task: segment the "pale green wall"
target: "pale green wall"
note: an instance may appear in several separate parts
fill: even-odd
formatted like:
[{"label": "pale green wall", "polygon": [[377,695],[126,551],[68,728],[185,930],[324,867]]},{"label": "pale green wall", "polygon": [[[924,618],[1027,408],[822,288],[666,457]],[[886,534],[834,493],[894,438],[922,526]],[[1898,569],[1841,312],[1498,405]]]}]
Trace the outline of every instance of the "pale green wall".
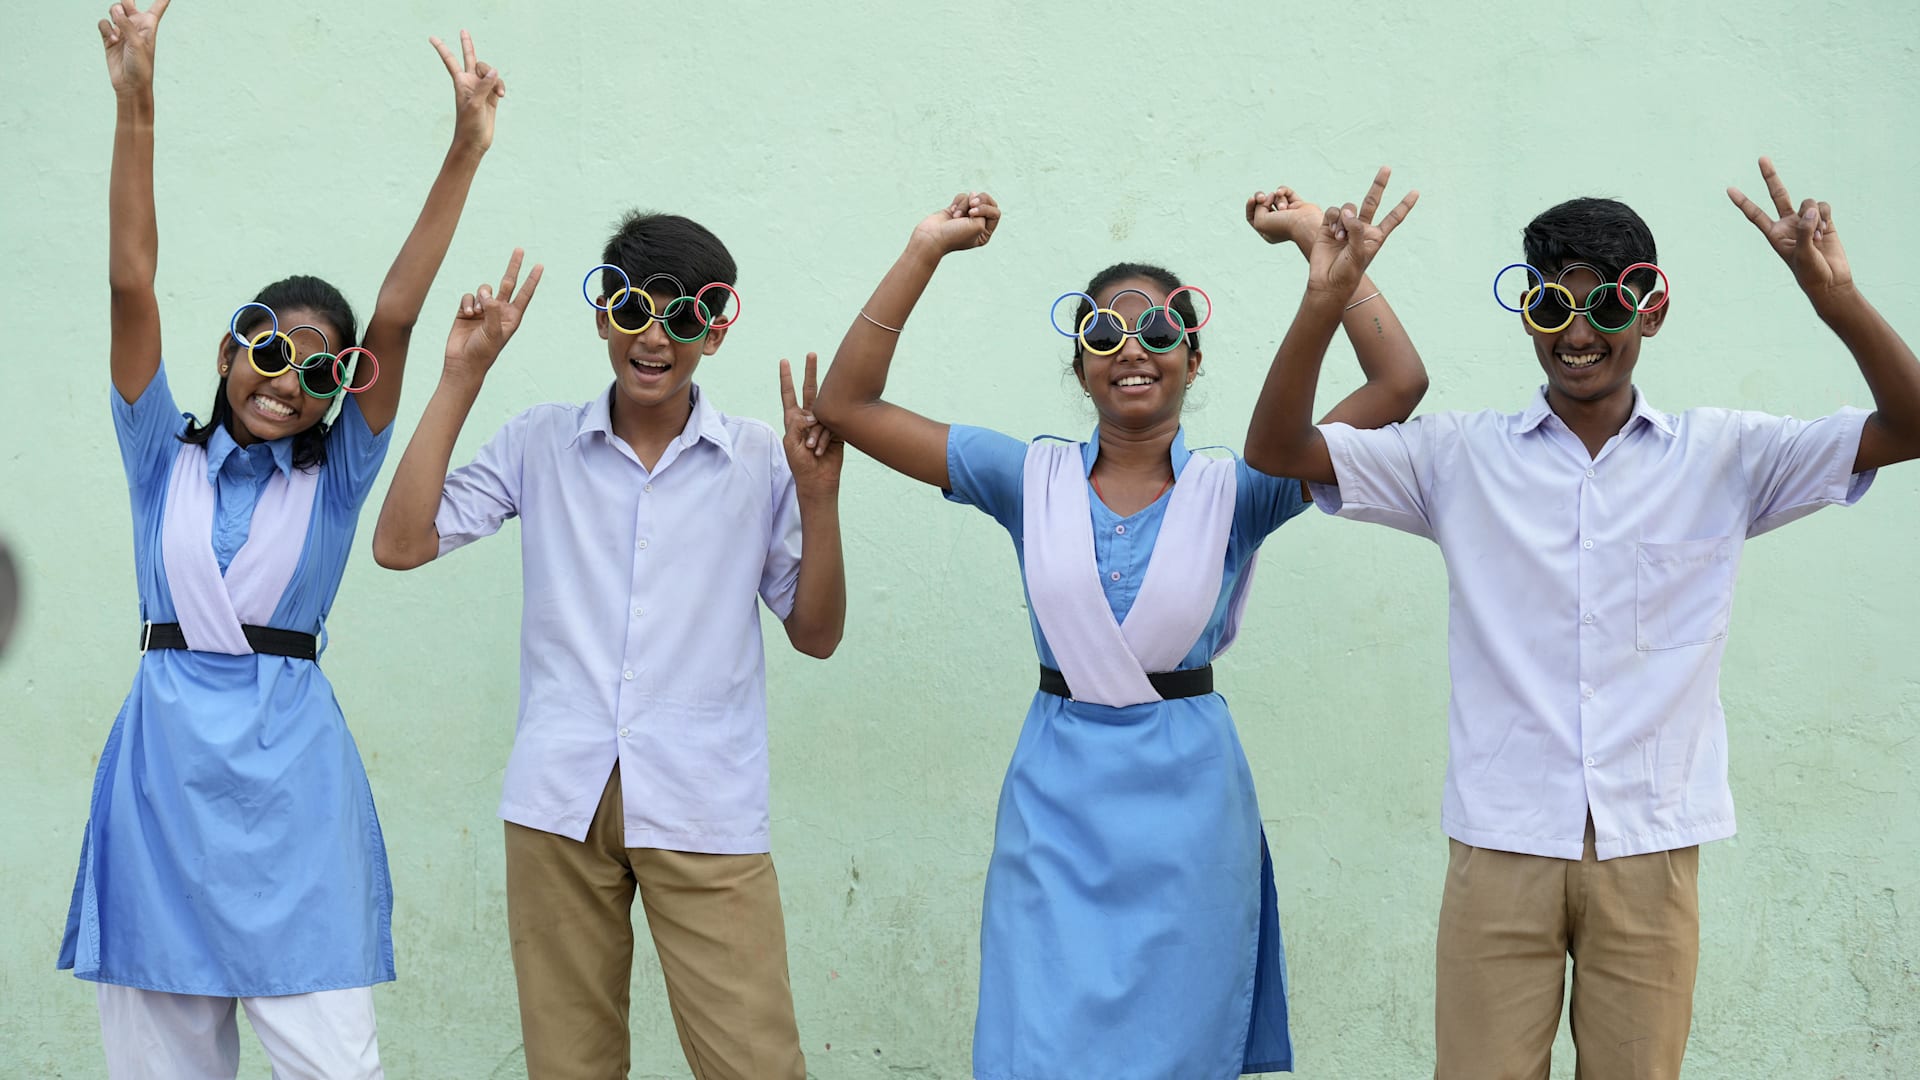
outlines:
[{"label": "pale green wall", "polygon": [[[702,381],[730,411],[775,418],[777,356],[827,352],[920,216],[960,188],[989,188],[1008,210],[992,248],[952,260],[913,319],[893,387],[901,403],[1014,432],[1082,433],[1091,422],[1042,315],[1051,297],[1122,257],[1166,262],[1218,301],[1194,439],[1234,444],[1304,276],[1297,254],[1261,245],[1240,221],[1246,194],[1283,181],[1319,200],[1357,198],[1381,161],[1426,195],[1377,268],[1431,367],[1430,408],[1519,408],[1539,372],[1486,287],[1531,213],[1577,193],[1624,196],[1652,222],[1679,299],[1640,370],[1665,409],[1714,404],[1813,414],[1867,401],[1862,380],[1721,189],[1758,186],[1752,159],[1772,152],[1795,191],[1831,200],[1862,284],[1894,323],[1918,334],[1914,14],[1906,3],[1435,5],[1413,14],[1348,4],[709,4],[703,12],[534,3],[347,0],[325,6],[178,0],[160,43],[158,175],[166,342],[182,404],[204,409],[212,349],[230,310],[266,280],[300,270],[336,279],[365,314],[450,132],[445,76],[424,38],[468,26],[510,82],[496,141],[422,326],[400,438],[411,434],[454,302],[522,244],[554,273],[476,410],[460,454],[529,402],[589,397],[608,376],[576,286],[617,210],[636,204],[687,212],[714,227],[740,258],[747,315]],[[815,1076],[963,1078],[975,991],[978,906],[998,785],[1031,685],[1032,659],[1010,545],[990,520],[856,458],[846,468],[849,635],[829,664],[772,653],[774,812],[799,1020]],[[1825,513],[1750,548],[1724,674],[1741,837],[1708,848],[1702,877],[1703,949],[1689,1077],[1920,1077],[1920,685],[1913,674],[1917,468],[1891,470],[1859,509]],[[26,620],[1,668],[0,1075],[102,1076],[91,987],[53,970],[95,759],[135,664],[127,505],[106,409],[105,184],[113,111],[93,24],[101,3],[9,4],[0,72],[0,358],[0,524],[27,572]],[[1446,590],[1440,559],[1424,541],[1312,514],[1269,541],[1246,632],[1222,669],[1260,789],[1280,879],[1303,1078],[1413,1077],[1430,1067],[1432,936],[1446,849],[1436,820],[1444,747]],[[373,566],[369,513],[337,607],[327,664],[368,764],[393,860],[400,981],[378,990],[383,1050],[394,1077],[521,1077],[495,803],[513,723],[518,589],[514,532],[406,577]],[[684,1076],[652,960],[637,971],[635,1076]],[[1329,363],[1329,392],[1355,377],[1344,350]]]}]

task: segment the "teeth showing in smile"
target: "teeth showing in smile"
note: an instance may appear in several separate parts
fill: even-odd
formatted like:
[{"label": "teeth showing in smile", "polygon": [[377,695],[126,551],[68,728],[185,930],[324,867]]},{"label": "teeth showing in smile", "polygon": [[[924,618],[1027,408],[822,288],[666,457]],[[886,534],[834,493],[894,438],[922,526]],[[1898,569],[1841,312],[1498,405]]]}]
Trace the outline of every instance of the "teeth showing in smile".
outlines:
[{"label": "teeth showing in smile", "polygon": [[1592,353],[1591,354],[1569,355],[1564,354],[1559,357],[1560,362],[1569,368],[1578,369],[1592,366],[1604,359],[1605,353]]},{"label": "teeth showing in smile", "polygon": [[655,371],[666,371],[672,366],[668,363],[642,360],[635,360],[634,364],[644,370]]},{"label": "teeth showing in smile", "polygon": [[1147,376],[1141,375],[1125,376],[1117,381],[1116,385],[1122,387],[1150,385],[1154,380]]},{"label": "teeth showing in smile", "polygon": [[294,415],[294,409],[261,395],[254,395],[249,400],[251,405],[260,411],[272,416],[285,419]]}]

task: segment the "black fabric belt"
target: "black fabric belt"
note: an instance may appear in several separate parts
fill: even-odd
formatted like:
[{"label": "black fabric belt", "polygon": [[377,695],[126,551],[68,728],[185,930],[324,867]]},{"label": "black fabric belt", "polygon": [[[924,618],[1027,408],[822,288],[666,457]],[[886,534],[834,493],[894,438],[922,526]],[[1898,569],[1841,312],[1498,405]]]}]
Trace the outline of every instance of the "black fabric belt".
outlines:
[{"label": "black fabric belt", "polygon": [[[1214,692],[1213,670],[1210,664],[1201,668],[1147,674],[1148,680],[1156,692],[1165,700],[1203,696]],[[1065,698],[1073,697],[1066,679],[1060,671],[1041,665],[1038,689],[1042,692]]]},{"label": "black fabric belt", "polygon": [[[275,628],[243,625],[242,630],[249,645],[255,653],[316,661],[319,641],[316,635]],[[183,631],[179,623],[148,623],[143,626],[141,642],[142,652],[154,649],[170,649],[185,650],[189,648]]]}]

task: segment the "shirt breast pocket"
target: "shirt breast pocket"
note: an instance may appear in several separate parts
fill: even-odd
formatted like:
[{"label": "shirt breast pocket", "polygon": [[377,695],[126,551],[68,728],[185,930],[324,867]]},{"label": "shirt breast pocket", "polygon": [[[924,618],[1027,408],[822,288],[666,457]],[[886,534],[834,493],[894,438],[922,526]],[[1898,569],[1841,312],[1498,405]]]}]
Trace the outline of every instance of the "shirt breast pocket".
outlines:
[{"label": "shirt breast pocket", "polygon": [[1731,536],[1666,542],[1641,542],[1637,544],[1636,629],[1637,648],[1642,651],[1663,650],[1706,644],[1723,639],[1727,633],[1735,571]]}]

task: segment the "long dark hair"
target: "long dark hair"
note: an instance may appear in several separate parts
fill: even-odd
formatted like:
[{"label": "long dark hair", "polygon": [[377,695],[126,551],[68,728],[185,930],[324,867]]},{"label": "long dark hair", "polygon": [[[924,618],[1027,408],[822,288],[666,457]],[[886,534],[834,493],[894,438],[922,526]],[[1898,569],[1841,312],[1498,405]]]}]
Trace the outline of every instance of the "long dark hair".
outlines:
[{"label": "long dark hair", "polygon": [[[357,323],[349,303],[335,287],[318,277],[296,275],[268,285],[255,296],[253,303],[266,305],[277,313],[308,309],[322,317],[343,336],[335,350],[357,343]],[[179,438],[184,442],[204,446],[216,429],[224,427],[232,434],[233,414],[228,399],[228,377],[221,376],[210,415],[204,424],[194,417]],[[304,469],[325,464],[325,441],[330,426],[324,418],[293,436],[292,462],[295,468]],[[249,339],[272,323],[259,308],[247,308],[238,322],[241,335]],[[228,364],[239,362],[241,346],[230,337],[222,346],[222,355]]]},{"label": "long dark hair", "polygon": [[[1086,287],[1087,295],[1097,297],[1100,291],[1120,281],[1135,278],[1151,280],[1169,293],[1181,288],[1183,284],[1177,275],[1166,269],[1155,265],[1124,262],[1110,266],[1098,273]],[[1173,298],[1172,306],[1185,326],[1191,327],[1199,322],[1191,291]],[[1072,370],[1080,374],[1083,358],[1082,340],[1076,335],[1073,340]],[[1076,305],[1074,326],[1082,326],[1093,309],[1084,299]],[[1196,351],[1201,347],[1197,331],[1189,331],[1186,336],[1188,349]]]}]

